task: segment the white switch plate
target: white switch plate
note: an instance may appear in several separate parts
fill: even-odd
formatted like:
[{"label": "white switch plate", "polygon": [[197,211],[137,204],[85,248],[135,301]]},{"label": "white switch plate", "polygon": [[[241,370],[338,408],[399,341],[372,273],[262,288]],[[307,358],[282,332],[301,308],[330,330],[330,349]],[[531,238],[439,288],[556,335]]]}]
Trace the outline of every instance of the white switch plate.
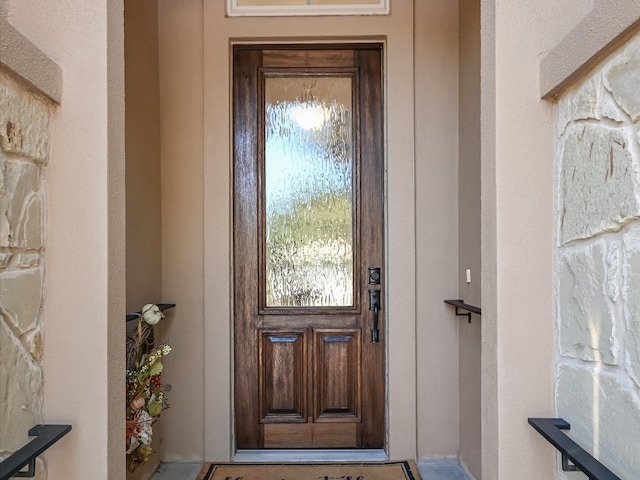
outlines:
[{"label": "white switch plate", "polygon": [[466,283],[471,283],[471,269],[466,269]]}]

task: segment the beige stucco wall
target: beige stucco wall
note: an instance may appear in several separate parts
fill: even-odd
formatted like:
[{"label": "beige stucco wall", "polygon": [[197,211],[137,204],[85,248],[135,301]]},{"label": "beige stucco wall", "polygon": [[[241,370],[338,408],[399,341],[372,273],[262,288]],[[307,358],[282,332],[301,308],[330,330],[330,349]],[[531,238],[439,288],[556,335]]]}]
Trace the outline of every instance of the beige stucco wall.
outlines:
[{"label": "beige stucco wall", "polygon": [[[203,236],[203,123],[203,93],[202,2],[190,0],[178,2],[163,0],[159,2],[159,66],[161,118],[163,253],[163,298],[169,298],[179,306],[175,311],[172,324],[165,325],[166,338],[171,342],[173,349],[170,360],[165,363],[164,380],[173,387],[170,393],[171,408],[163,418],[164,438],[164,460],[200,460],[204,458],[205,417],[204,412],[204,375],[203,262],[204,249]],[[221,369],[220,382],[215,386],[229,392],[224,367],[218,364]],[[227,411],[224,405],[215,404],[214,410],[222,409]],[[228,276],[228,270],[216,272],[223,277]],[[223,210],[227,208],[225,198],[219,206]],[[223,311],[227,309],[228,299],[221,306]],[[223,364],[228,362],[221,353]],[[226,428],[223,424],[215,428]]]},{"label": "beige stucco wall", "polygon": [[[459,298],[472,305],[481,306],[481,237],[480,145],[480,0],[459,0],[459,90],[458,113],[459,118],[458,223],[458,272]],[[460,457],[472,475],[479,479],[481,474],[481,333],[482,317],[474,315],[470,324],[463,318],[456,319],[459,329],[459,368],[458,373],[460,412]],[[466,269],[470,270],[471,282],[467,284]]]},{"label": "beige stucco wall", "polygon": [[[415,181],[416,269],[415,286],[406,278],[404,288],[416,288],[416,326],[418,458],[423,458],[458,455],[459,449],[459,413],[457,372],[458,366],[458,321],[443,300],[457,297],[457,273],[458,265],[457,226],[458,200],[457,196],[458,152],[457,138],[458,120],[458,43],[457,39],[458,7],[455,2],[439,1],[418,1],[414,3],[415,121]],[[397,195],[402,187],[390,184],[389,195]],[[392,91],[399,87],[389,83],[387,89]],[[396,128],[389,128],[390,137],[396,134]],[[395,218],[391,218],[389,228],[393,228]]]},{"label": "beige stucco wall", "polygon": [[127,301],[127,311],[137,311],[146,303],[169,303],[161,296],[162,274],[161,251],[162,229],[160,177],[161,179],[159,89],[158,66],[158,29],[157,2],[153,0],[127,0],[125,4],[126,126],[126,195]]},{"label": "beige stucco wall", "polygon": [[[139,311],[146,303],[170,303],[170,299],[162,298],[162,241],[160,128],[158,60],[158,25],[157,4],[156,0],[125,0],[125,90],[126,108],[125,131],[126,171],[126,301],[127,312]],[[145,466],[133,474],[126,475],[130,480],[149,478],[157,468],[161,457],[164,416],[172,414],[169,410],[162,414],[161,419],[154,424],[152,445],[156,453],[150,457]],[[173,321],[173,311],[169,311],[162,322],[156,327],[157,343],[161,340],[164,324]],[[136,328],[137,322],[133,321],[127,325],[127,333]]]},{"label": "beige stucco wall", "polygon": [[[395,2],[391,16],[323,18],[225,18],[222,2],[193,0],[180,2],[160,1],[160,80],[162,123],[163,294],[180,305],[168,334],[175,348],[166,367],[166,379],[173,385],[171,415],[165,415],[165,460],[229,459],[232,453],[231,385],[230,144],[230,68],[229,47],[231,41],[254,39],[266,40],[331,41],[373,39],[386,41],[387,190],[387,312],[391,329],[389,339],[389,453],[392,458],[432,457],[458,454],[457,324],[442,301],[457,292],[457,239],[456,234],[457,162],[457,4],[442,0],[416,3],[416,17],[421,22],[414,32],[413,2]],[[414,84],[421,100],[414,104]],[[421,130],[417,138],[413,133],[417,124]],[[420,67],[414,72],[414,54]]]},{"label": "beige stucco wall", "polygon": [[540,98],[538,80],[539,58],[556,44],[589,10],[585,2],[556,2],[552,0],[533,2],[499,2],[483,0],[481,4],[481,62],[482,260],[482,479],[513,478],[525,479],[554,478],[556,461],[554,449],[527,425],[527,416],[550,417],[554,415],[554,357],[555,353],[553,252],[554,232],[553,106]]},{"label": "beige stucco wall", "polygon": [[638,134],[640,123],[640,32],[636,34],[588,75],[562,94],[556,109],[558,206],[558,238],[557,263],[558,287],[558,357],[556,398],[558,415],[570,423],[573,438],[623,479],[640,477],[640,330],[638,294],[640,270],[640,204],[638,200],[640,196],[640,146]]},{"label": "beige stucco wall", "polygon": [[71,423],[74,429],[46,454],[49,479],[95,478],[112,480],[124,478],[124,452],[121,440],[124,435],[124,393],[123,389],[124,353],[124,202],[124,111],[122,3],[118,0],[53,2],[36,0],[27,2],[7,0],[2,8],[7,20],[27,38],[62,67],[63,81],[60,104],[52,118],[52,141],[48,168],[45,173],[46,205],[45,272],[43,314],[45,321],[44,364],[44,412],[47,423]]}]

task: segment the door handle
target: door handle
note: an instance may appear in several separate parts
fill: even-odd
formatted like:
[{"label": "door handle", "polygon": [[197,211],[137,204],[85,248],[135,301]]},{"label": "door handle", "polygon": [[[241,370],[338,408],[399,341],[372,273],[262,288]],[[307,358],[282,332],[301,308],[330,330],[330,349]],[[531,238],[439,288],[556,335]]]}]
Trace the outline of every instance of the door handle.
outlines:
[{"label": "door handle", "polygon": [[371,339],[372,343],[379,343],[379,322],[380,300],[380,290],[371,289],[369,292],[369,310],[374,312],[373,327],[371,333],[372,334]]}]

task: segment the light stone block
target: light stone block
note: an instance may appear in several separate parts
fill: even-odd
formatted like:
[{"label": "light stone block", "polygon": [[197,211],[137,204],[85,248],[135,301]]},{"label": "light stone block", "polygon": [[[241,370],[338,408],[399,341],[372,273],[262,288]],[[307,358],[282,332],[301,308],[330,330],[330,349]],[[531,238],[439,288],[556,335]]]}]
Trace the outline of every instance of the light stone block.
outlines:
[{"label": "light stone block", "polygon": [[0,437],[0,452],[14,451],[23,446],[28,440],[27,431],[34,426],[43,422],[42,406],[41,401],[42,373],[40,369],[31,359],[30,355],[26,352],[21,343],[13,334],[5,323],[0,319],[0,381],[0,423],[2,430]]},{"label": "light stone block", "polygon": [[13,272],[5,272],[0,275],[0,315],[6,319],[17,333],[21,335],[35,327],[41,307],[43,280],[42,270],[38,268]]},{"label": "light stone block", "polygon": [[562,202],[560,220],[561,243],[565,244],[575,239],[588,238],[607,231],[616,231],[626,224],[640,216],[640,206],[636,195],[640,193],[640,187],[638,179],[638,166],[633,160],[631,149],[631,139],[624,129],[614,129],[598,124],[572,125],[567,131],[561,154],[561,169],[560,194]]},{"label": "light stone block", "polygon": [[631,118],[634,123],[640,121],[640,36],[636,36],[617,57],[615,61],[605,74],[605,86],[612,94],[617,103]]},{"label": "light stone block", "polygon": [[52,106],[22,87],[7,75],[0,71],[0,145],[3,150],[43,162],[47,159],[49,148],[49,124]]},{"label": "light stone block", "polygon": [[29,249],[40,249],[43,245],[43,203],[39,194],[34,192],[26,198],[20,215],[17,224],[14,243],[19,247]]},{"label": "light stone block", "polygon": [[36,329],[29,332],[22,336],[21,340],[25,346],[35,362],[39,363],[42,362],[43,356],[43,337],[41,329]]},{"label": "light stone block", "polygon": [[570,365],[559,365],[556,389],[557,414],[571,424],[571,430],[567,433],[578,443],[619,476],[626,479],[640,479],[640,397],[624,377],[613,372]]},{"label": "light stone block", "polygon": [[11,252],[0,252],[0,269],[3,269],[7,267],[13,255]]},{"label": "light stone block", "polygon": [[571,116],[572,118],[570,103],[570,94],[566,94],[561,98],[558,101],[555,112],[555,119],[556,137],[559,138],[563,135],[565,130],[569,125],[572,120]]},{"label": "light stone block", "polygon": [[564,356],[591,362],[602,362],[612,365],[619,364],[620,342],[617,338],[618,327],[616,318],[620,315],[620,290],[618,284],[620,273],[620,248],[618,244],[599,241],[591,245],[563,254],[559,260],[559,312],[560,320],[559,335],[560,353]]},{"label": "light stone block", "polygon": [[598,111],[597,116],[600,118],[609,119],[622,124],[626,119],[625,112],[622,111],[609,92],[608,92],[602,96],[600,103],[598,107]]},{"label": "light stone block", "polygon": [[[18,255],[17,262],[16,266],[21,269],[34,268],[38,266],[40,261],[40,253],[23,253]],[[0,262],[1,260],[1,253],[0,255]]]},{"label": "light stone block", "polygon": [[[31,216],[29,228],[33,241],[37,243],[38,238],[34,238],[33,221],[37,214],[29,205],[37,191],[39,174],[38,167],[28,162],[6,160],[3,165],[4,169],[3,175],[5,192],[8,200],[5,214],[8,222],[9,232],[8,245],[0,244],[0,246],[24,246],[25,222]],[[42,214],[40,210],[40,224],[37,228],[41,229]],[[41,209],[41,204],[34,207]],[[43,236],[40,232],[40,241]]]},{"label": "light stone block", "polygon": [[601,86],[601,77],[597,75],[583,83],[579,89],[573,94],[571,104],[571,120],[590,119],[596,118],[596,112],[599,101]]},{"label": "light stone block", "polygon": [[557,118],[558,135],[561,135],[571,122],[578,120],[596,119],[598,113],[599,99],[602,88],[602,82],[600,76],[596,76],[587,80],[578,86],[573,91],[569,91],[558,101],[556,120]]},{"label": "light stone block", "polygon": [[631,377],[640,389],[640,226],[636,226],[624,235],[624,252],[625,262],[623,272],[624,281],[623,286],[623,297],[626,307],[627,322],[626,349],[626,356],[628,363],[628,369]]}]

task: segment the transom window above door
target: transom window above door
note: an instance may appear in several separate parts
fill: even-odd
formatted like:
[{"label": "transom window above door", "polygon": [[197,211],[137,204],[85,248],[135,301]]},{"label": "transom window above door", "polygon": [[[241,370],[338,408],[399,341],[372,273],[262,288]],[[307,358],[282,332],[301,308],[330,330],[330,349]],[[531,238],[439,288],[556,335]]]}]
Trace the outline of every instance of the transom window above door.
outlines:
[{"label": "transom window above door", "polygon": [[229,16],[284,16],[347,15],[389,15],[389,0],[227,0],[227,11]]}]

